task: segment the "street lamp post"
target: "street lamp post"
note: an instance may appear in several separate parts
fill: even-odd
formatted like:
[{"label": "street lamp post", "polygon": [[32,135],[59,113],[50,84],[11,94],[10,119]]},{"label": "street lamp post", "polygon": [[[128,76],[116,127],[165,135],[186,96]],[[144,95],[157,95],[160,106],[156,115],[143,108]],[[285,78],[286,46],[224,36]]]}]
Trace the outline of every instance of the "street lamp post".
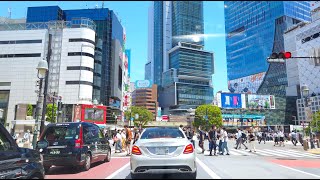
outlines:
[{"label": "street lamp post", "polygon": [[37,77],[38,77],[40,81],[39,86],[38,98],[36,108],[36,117],[34,130],[33,139],[32,145],[33,143],[33,149],[37,148],[36,147],[38,132],[39,131],[38,128],[39,124],[38,126],[40,111],[41,107],[42,95],[42,89],[43,79],[45,78],[47,70],[48,70],[48,62],[43,59],[41,60],[40,60],[36,69],[38,70]]},{"label": "street lamp post", "polygon": [[[308,103],[309,89],[307,85],[302,85],[301,88],[302,98],[305,98],[305,112],[308,106]],[[312,130],[311,126],[311,122],[309,122],[309,127],[310,131],[309,133],[310,141],[311,149],[314,149],[315,147],[313,141]],[[308,118],[308,114],[310,114],[306,112],[306,118]]]}]

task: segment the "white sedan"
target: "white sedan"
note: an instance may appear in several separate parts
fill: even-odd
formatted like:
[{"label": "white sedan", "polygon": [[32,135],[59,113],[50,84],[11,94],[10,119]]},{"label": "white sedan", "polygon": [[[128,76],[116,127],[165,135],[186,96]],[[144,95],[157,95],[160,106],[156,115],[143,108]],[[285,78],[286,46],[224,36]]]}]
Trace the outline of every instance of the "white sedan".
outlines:
[{"label": "white sedan", "polygon": [[143,175],[154,174],[182,174],[187,175],[187,178],[195,179],[197,174],[195,150],[191,142],[187,138],[184,133],[180,128],[176,127],[155,127],[144,129],[142,133],[137,142],[133,145],[132,150],[132,154],[130,160],[131,178],[139,178]]}]

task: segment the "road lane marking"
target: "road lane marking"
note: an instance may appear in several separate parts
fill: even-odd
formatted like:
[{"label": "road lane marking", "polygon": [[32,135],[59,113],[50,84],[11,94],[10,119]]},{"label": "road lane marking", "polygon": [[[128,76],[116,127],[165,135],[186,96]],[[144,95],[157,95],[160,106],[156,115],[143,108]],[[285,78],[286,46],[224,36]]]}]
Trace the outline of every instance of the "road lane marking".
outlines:
[{"label": "road lane marking", "polygon": [[317,175],[303,171],[289,167],[282,165],[276,164],[278,165],[285,168],[295,171],[306,174],[312,176],[319,178],[320,178],[320,176],[318,175]]},{"label": "road lane marking", "polygon": [[277,151],[282,151],[288,153],[294,154],[298,155],[302,157],[317,158],[317,157],[311,155],[303,154],[302,152],[294,151],[283,150],[279,150]]},{"label": "road lane marking", "polygon": [[304,156],[293,154],[288,153],[290,152],[283,152],[276,150],[268,150],[270,149],[266,150],[267,151],[272,151],[278,154],[276,155],[278,156],[280,154],[285,156],[288,157],[302,157]]},{"label": "road lane marking", "polygon": [[207,174],[210,175],[211,178],[214,179],[221,179],[221,177],[220,177],[215,173],[206,165],[200,160],[197,158],[196,157],[196,162],[200,165]]},{"label": "road lane marking", "polygon": [[111,179],[122,171],[130,165],[130,162],[129,162],[122,167],[104,179]]},{"label": "road lane marking", "polygon": [[262,151],[257,149],[255,153],[263,156],[274,156],[269,154],[268,154]]},{"label": "road lane marking", "polygon": [[314,157],[320,157],[319,155],[317,155],[310,153],[306,152],[302,152],[291,150],[286,150],[289,151],[294,152],[298,152],[304,155],[306,155]]},{"label": "road lane marking", "polygon": [[260,151],[263,151],[265,153],[272,154],[274,156],[286,157],[286,155],[281,154],[274,151],[275,150],[270,150],[270,151],[267,149],[264,149]]}]

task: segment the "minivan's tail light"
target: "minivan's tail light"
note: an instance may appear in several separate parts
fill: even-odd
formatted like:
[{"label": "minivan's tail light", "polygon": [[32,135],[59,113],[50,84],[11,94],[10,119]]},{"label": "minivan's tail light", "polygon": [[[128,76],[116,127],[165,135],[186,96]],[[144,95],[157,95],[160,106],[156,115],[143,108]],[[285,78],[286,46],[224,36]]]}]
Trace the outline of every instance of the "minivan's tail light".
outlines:
[{"label": "minivan's tail light", "polygon": [[132,154],[139,155],[141,155],[142,154],[139,148],[139,147],[134,145],[132,148]]},{"label": "minivan's tail light", "polygon": [[80,126],[79,134],[79,138],[75,140],[75,148],[81,148],[83,144],[83,136],[82,127]]},{"label": "minivan's tail light", "polygon": [[182,153],[187,154],[195,152],[194,151],[193,145],[191,144],[190,144],[186,146],[184,152]]}]

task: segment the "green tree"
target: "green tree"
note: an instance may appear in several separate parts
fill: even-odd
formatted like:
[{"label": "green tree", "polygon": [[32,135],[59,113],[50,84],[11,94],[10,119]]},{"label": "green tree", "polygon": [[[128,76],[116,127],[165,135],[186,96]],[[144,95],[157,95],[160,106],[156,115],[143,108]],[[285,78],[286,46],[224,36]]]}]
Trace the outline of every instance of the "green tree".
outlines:
[{"label": "green tree", "polygon": [[[311,125],[312,129],[312,132],[320,132],[320,111],[319,111],[315,113],[314,113],[312,117]],[[308,136],[310,133],[310,128],[309,126],[305,128],[305,131]]]},{"label": "green tree", "polygon": [[[223,125],[222,114],[221,110],[218,106],[210,105],[212,104],[208,104],[206,105],[202,105],[197,107],[195,113],[195,119],[192,126],[199,127],[199,125],[203,126],[204,129],[209,129],[210,126],[215,125],[219,128],[220,127]],[[208,120],[208,122],[205,117],[207,114]]]},{"label": "green tree", "polygon": [[33,116],[33,106],[30,104],[28,104],[27,109],[27,116]]},{"label": "green tree", "polygon": [[[149,110],[144,107],[134,106],[132,106],[129,110],[125,112],[125,116],[127,120],[130,120],[131,117],[135,118],[135,114],[138,114],[139,116],[139,118],[138,119],[134,119],[134,125],[137,126],[140,124],[141,124],[143,128],[148,122],[153,120],[153,115]],[[131,116],[130,118],[130,114],[131,112]]]},{"label": "green tree", "polygon": [[[55,123],[55,119],[56,115],[57,107],[55,104],[54,106],[51,104],[47,104],[46,113],[46,121],[53,123]],[[53,109],[54,113],[52,115],[52,108],[55,108]]]}]

